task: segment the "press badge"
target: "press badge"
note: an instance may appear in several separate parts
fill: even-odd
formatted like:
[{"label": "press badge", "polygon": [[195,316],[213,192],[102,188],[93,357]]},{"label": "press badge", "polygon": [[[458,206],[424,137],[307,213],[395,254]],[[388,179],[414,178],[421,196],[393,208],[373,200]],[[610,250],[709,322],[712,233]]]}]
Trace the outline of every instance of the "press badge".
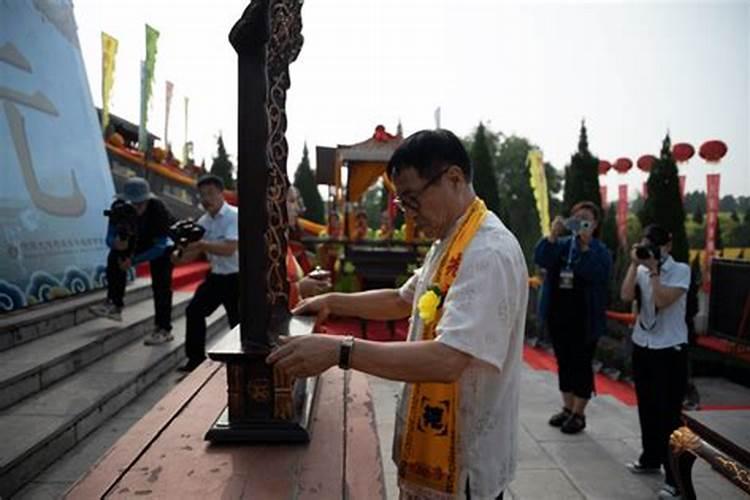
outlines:
[{"label": "press badge", "polygon": [[560,271],[559,280],[559,289],[572,289],[574,285],[574,272],[570,269],[564,269]]}]

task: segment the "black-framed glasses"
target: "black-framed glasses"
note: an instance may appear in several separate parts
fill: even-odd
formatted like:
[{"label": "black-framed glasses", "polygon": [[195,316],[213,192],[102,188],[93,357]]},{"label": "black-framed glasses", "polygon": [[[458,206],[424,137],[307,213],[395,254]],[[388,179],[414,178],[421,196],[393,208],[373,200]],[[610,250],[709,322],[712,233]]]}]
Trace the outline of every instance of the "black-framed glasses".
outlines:
[{"label": "black-framed glasses", "polygon": [[444,169],[434,176],[429,179],[418,191],[395,196],[394,202],[399,209],[404,212],[408,209],[418,213],[420,206],[420,199],[425,192],[433,185],[438,182],[449,169],[450,167]]}]

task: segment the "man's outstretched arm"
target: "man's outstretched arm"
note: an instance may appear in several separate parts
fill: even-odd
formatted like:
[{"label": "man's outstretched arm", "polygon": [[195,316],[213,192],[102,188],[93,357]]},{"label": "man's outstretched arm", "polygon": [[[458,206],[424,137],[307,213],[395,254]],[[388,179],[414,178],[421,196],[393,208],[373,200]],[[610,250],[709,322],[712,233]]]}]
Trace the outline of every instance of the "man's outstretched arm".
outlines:
[{"label": "man's outstretched arm", "polygon": [[296,314],[308,315],[317,314],[321,319],[325,319],[328,315],[347,316],[373,320],[391,320],[400,319],[410,316],[412,304],[403,299],[397,289],[381,289],[354,293],[330,293],[306,299],[300,302],[292,312]]}]

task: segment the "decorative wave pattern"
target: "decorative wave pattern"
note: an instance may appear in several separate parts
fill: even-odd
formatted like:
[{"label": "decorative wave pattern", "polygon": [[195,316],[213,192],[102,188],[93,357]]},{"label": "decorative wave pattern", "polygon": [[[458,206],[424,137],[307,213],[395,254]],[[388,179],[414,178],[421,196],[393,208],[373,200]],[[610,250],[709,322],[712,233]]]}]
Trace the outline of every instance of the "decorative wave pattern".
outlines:
[{"label": "decorative wave pattern", "polygon": [[12,283],[8,282],[4,280],[0,280],[0,312],[7,312],[27,306],[25,294],[22,289]]},{"label": "decorative wave pattern", "polygon": [[[0,279],[0,313],[5,313],[40,303],[76,294],[85,293],[100,288],[106,287],[107,283],[105,266],[99,265],[89,273],[75,266],[67,267],[63,275],[58,277],[48,272],[39,270],[34,272],[28,282],[19,284]],[[136,276],[132,267],[128,272],[128,280],[132,281]]]}]

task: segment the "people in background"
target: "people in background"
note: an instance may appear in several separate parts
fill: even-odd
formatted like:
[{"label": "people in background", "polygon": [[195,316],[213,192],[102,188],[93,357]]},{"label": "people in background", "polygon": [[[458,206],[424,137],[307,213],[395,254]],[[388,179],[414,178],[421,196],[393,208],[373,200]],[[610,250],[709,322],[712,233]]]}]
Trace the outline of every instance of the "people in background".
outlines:
[{"label": "people in background", "polygon": [[107,280],[107,298],[105,302],[91,307],[90,311],[97,316],[109,318],[118,321],[122,320],[128,268],[148,261],[149,266],[155,313],[154,320],[155,328],[144,340],[145,345],[157,345],[173,340],[171,319],[172,305],[172,262],[170,261],[171,241],[168,236],[168,230],[174,218],[164,203],[151,192],[149,184],[144,178],[132,177],[126,181],[119,198],[133,207],[136,215],[133,220],[113,225],[111,216],[106,238],[110,251],[108,255],[106,272]]},{"label": "people in background", "polygon": [[658,498],[679,498],[680,494],[669,459],[669,439],[672,432],[679,427],[681,407],[687,384],[687,364],[688,330],[686,322],[686,293],[690,287],[691,273],[688,265],[674,260],[671,255],[672,239],[670,233],[661,226],[654,224],[645,228],[641,242],[630,250],[631,263],[621,286],[621,299],[627,302],[636,301],[638,309],[637,319],[632,335],[633,348],[632,363],[641,431],[642,451],[638,459],[626,465],[631,472],[641,474],[658,474],[664,467],[665,481]]},{"label": "people in background", "polygon": [[[540,312],[549,329],[558,366],[558,382],[563,404],[562,409],[550,417],[549,424],[568,434],[580,433],[586,426],[585,409],[594,390],[594,377],[592,362],[598,340],[606,331],[606,319],[607,289],[611,267],[611,257],[606,247],[597,237],[600,219],[600,210],[593,202],[583,201],[573,206],[568,221],[558,216],[553,220],[549,236],[541,239],[535,249],[534,262],[545,270]],[[563,236],[567,229],[572,232],[569,236]]]}]

